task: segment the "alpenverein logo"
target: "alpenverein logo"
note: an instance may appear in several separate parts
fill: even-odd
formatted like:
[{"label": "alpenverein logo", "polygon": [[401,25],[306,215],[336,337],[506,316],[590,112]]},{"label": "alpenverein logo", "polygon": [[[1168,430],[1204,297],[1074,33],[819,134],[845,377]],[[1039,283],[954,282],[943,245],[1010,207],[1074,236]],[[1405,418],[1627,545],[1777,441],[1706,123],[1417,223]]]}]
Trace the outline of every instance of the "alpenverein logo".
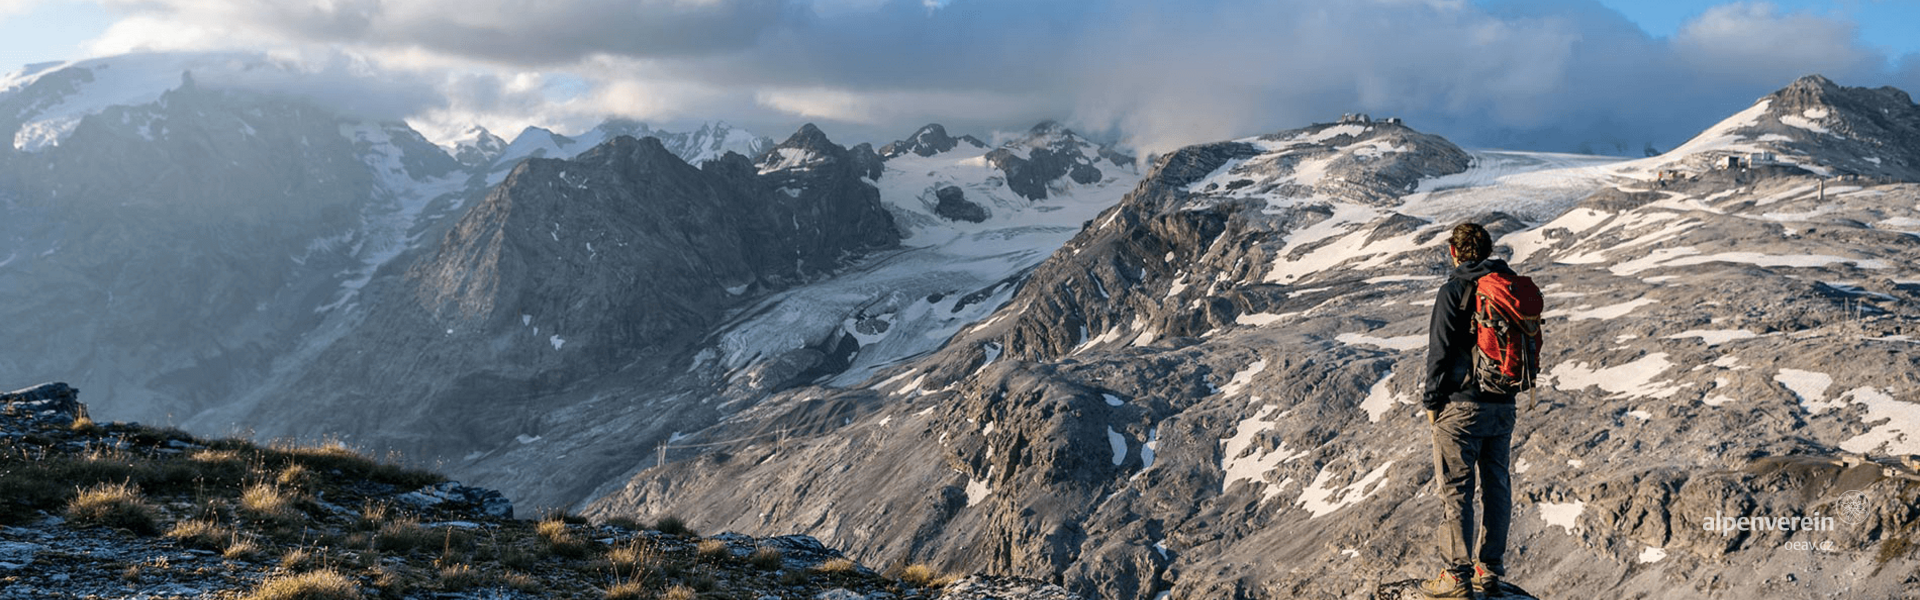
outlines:
[{"label": "alpenverein logo", "polygon": [[1866,493],[1860,490],[1855,490],[1843,494],[1837,502],[1837,516],[1839,520],[1849,525],[1857,525],[1866,520],[1868,509],[1868,505]]}]

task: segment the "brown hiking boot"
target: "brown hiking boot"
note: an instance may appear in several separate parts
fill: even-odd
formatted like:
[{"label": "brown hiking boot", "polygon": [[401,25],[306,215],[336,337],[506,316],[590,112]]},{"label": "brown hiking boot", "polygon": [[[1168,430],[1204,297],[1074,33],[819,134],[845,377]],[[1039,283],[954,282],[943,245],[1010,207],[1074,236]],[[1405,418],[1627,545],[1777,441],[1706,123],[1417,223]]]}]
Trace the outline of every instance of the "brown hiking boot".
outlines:
[{"label": "brown hiking boot", "polygon": [[1482,563],[1475,563],[1470,581],[1472,589],[1476,592],[1491,595],[1499,592],[1500,583],[1504,569],[1499,566]]},{"label": "brown hiking boot", "polygon": [[1433,578],[1422,582],[1420,589],[1428,598],[1438,600],[1455,600],[1472,598],[1472,589],[1464,579],[1459,574],[1452,571],[1444,571]]}]

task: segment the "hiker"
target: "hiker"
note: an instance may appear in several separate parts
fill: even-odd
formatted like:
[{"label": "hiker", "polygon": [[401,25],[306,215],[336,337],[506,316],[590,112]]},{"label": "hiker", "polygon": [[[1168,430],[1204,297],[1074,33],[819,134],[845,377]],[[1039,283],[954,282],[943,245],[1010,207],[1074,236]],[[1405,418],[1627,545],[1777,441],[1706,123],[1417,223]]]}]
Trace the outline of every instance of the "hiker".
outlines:
[{"label": "hiker", "polygon": [[[1430,598],[1469,598],[1473,592],[1495,593],[1506,571],[1504,561],[1512,509],[1510,446],[1516,418],[1516,393],[1530,390],[1538,368],[1540,294],[1530,279],[1516,275],[1503,260],[1490,257],[1493,244],[1487,229],[1476,223],[1463,223],[1454,228],[1447,245],[1455,268],[1440,288],[1433,308],[1423,404],[1433,430],[1436,493],[1444,513],[1436,534],[1440,556],[1445,562],[1443,573],[1422,583],[1422,589]],[[1481,519],[1476,523],[1473,500],[1477,477],[1482,503]],[[1469,545],[1475,542],[1476,524],[1480,535],[1477,548]]]}]

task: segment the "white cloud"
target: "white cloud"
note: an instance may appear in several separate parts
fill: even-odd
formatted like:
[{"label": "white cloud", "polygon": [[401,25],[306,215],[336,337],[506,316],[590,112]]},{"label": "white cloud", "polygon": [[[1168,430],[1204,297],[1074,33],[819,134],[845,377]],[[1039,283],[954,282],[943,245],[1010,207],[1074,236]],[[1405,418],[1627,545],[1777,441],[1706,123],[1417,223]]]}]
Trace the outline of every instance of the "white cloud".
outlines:
[{"label": "white cloud", "polygon": [[1804,13],[1782,13],[1769,2],[1729,4],[1713,7],[1683,26],[1674,39],[1674,47],[1679,56],[1700,72],[1726,79],[1767,82],[1781,72],[1802,73],[1822,73],[1836,79],[1865,74],[1883,66],[1886,57],[1859,41],[1857,26],[1850,22]]},{"label": "white cloud", "polygon": [[1455,0],[1275,1],[1196,0],[1174,4],[1149,0],[955,0],[930,6],[918,0],[242,0],[107,0],[128,15],[91,46],[101,54],[147,49],[264,48],[298,56],[354,56],[381,77],[430,88],[440,97],[419,105],[409,120],[436,138],[478,122],[507,137],[528,124],[575,132],[611,115],[652,121],[729,119],[776,135],[815,119],[842,141],[893,139],[930,120],[960,132],[1021,127],[1044,118],[1061,118],[1084,129],[1117,131],[1146,151],[1295,127],[1354,111],[1405,117],[1410,125],[1468,145],[1637,152],[1644,142],[1670,146],[1756,97],[1809,72],[1822,72],[1848,85],[1920,84],[1920,60],[1907,58],[1898,72],[1860,42],[1853,23],[1827,16],[1783,12],[1767,4],[1730,4],[1709,9],[1670,40],[1652,38],[1618,13],[1596,3],[1571,0],[1485,4]]}]

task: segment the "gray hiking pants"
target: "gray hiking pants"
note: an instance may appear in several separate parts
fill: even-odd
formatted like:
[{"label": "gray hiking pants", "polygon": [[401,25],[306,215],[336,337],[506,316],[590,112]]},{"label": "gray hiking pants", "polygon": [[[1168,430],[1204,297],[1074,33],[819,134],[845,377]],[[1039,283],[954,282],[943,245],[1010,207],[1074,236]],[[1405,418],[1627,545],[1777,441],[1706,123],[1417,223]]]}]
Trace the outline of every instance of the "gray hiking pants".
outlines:
[{"label": "gray hiking pants", "polygon": [[[1485,404],[1468,401],[1454,401],[1448,403],[1435,419],[1433,436],[1436,492],[1440,500],[1443,515],[1437,531],[1438,550],[1448,569],[1469,568],[1477,560],[1503,569],[1512,509],[1510,458],[1510,445],[1516,417],[1516,407],[1511,404]],[[1477,480],[1481,489],[1483,514],[1478,524],[1482,529],[1477,551],[1471,551],[1469,546],[1476,538],[1476,523],[1473,499]]]}]

